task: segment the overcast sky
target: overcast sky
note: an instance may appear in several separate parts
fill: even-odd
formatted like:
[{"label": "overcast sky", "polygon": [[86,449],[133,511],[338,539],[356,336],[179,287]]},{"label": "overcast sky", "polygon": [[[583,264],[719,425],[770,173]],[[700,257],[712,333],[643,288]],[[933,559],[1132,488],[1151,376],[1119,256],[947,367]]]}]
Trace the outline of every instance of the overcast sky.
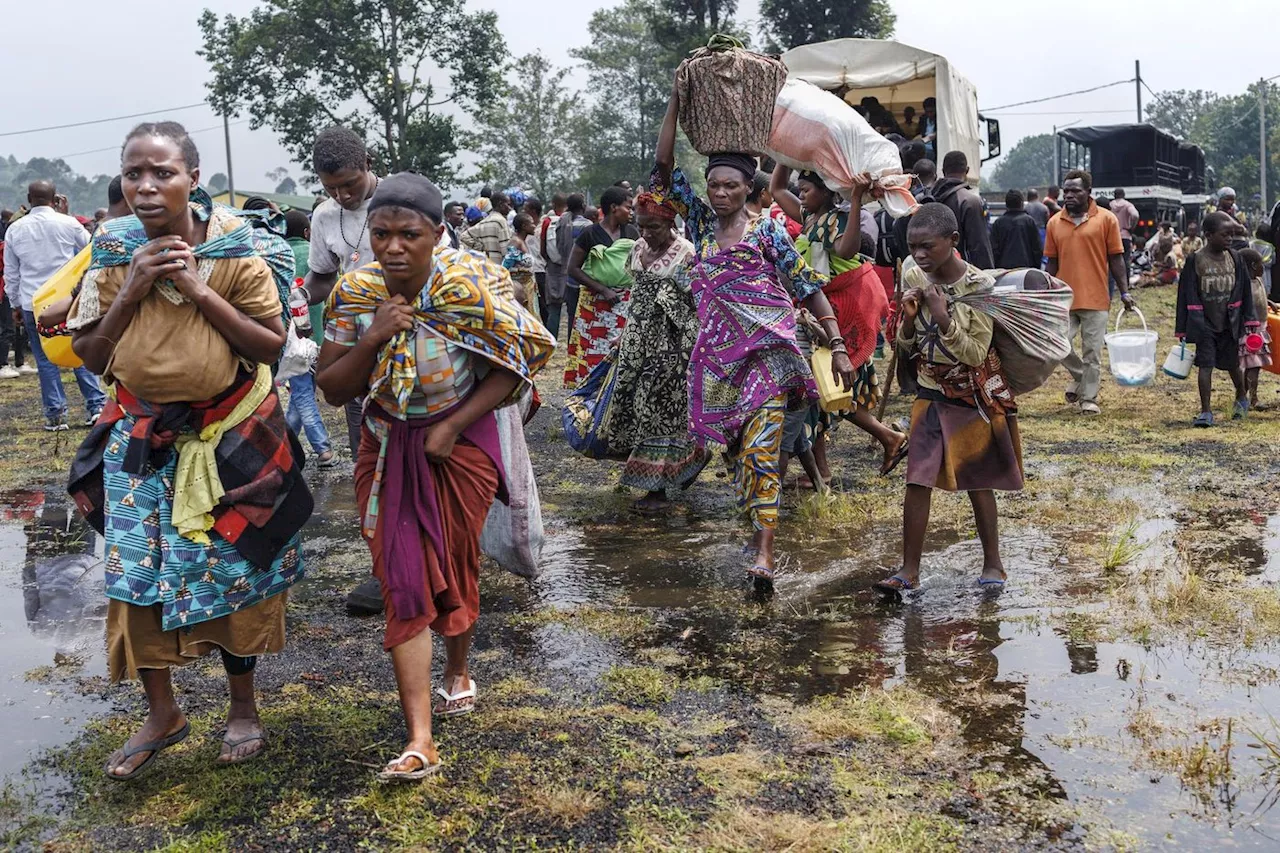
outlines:
[{"label": "overcast sky", "polygon": [[[981,106],[989,108],[1131,78],[1135,59],[1141,60],[1143,77],[1153,89],[1201,88],[1236,94],[1257,79],[1280,74],[1274,27],[1258,20],[1259,0],[1219,0],[1210,7],[1190,0],[1165,0],[1157,5],[1113,0],[1081,0],[1069,5],[1001,0],[966,5],[937,0],[896,0],[897,40],[943,55],[977,86]],[[0,15],[7,36],[0,51],[7,73],[0,117],[0,155],[64,157],[76,171],[89,174],[114,172],[118,166],[118,145],[136,118],[64,130],[4,136],[14,131],[176,107],[203,101],[207,67],[199,57],[198,9],[206,4],[220,13],[246,14],[256,0],[118,0],[106,5],[81,0],[7,1]],[[610,0],[471,0],[474,7],[495,9],[513,55],[540,49],[558,64],[570,64],[568,49],[586,43],[589,11],[612,4]],[[1055,123],[1108,124],[1135,120],[1135,92],[1132,84],[1081,96],[1000,112],[1006,151],[1023,135],[1050,131]],[[299,173],[269,130],[251,131],[243,124],[231,128],[237,184],[244,189],[271,189],[264,173],[282,164]],[[225,169],[220,120],[205,106],[147,117],[174,118],[196,132],[206,176]],[[748,19],[757,16],[758,0],[743,0],[739,12]],[[957,19],[957,9],[981,9]]]}]

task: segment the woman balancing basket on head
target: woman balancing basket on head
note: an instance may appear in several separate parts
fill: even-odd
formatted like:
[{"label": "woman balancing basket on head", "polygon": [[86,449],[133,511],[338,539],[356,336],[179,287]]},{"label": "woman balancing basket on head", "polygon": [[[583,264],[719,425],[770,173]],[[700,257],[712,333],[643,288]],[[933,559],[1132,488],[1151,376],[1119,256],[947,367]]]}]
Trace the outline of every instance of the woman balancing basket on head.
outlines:
[{"label": "woman balancing basket on head", "polygon": [[805,406],[817,396],[809,365],[796,344],[793,300],[799,300],[820,320],[833,349],[833,371],[845,388],[852,388],[855,373],[830,304],[821,291],[826,279],[808,267],[781,225],[768,216],[753,220],[745,205],[758,166],[752,155],[712,153],[707,171],[707,201],[698,198],[675,163],[674,152],[677,118],[681,111],[680,82],[676,83],[661,130],[650,188],[671,198],[686,221],[694,250],[690,276],[700,325],[688,368],[690,431],[701,442],[712,441],[729,446],[740,506],[748,513],[755,531],[747,550],[754,555],[747,573],[762,582],[771,582],[775,572],[774,539],[780,501],[779,464],[783,422],[788,406]]}]

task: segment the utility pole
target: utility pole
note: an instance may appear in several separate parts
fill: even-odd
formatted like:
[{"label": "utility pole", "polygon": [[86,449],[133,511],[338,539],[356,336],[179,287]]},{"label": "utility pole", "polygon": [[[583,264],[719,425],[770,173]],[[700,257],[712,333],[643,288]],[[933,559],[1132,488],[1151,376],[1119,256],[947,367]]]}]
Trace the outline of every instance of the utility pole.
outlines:
[{"label": "utility pole", "polygon": [[236,206],[236,174],[232,169],[232,126],[230,126],[230,119],[227,118],[227,114],[223,113],[223,140],[227,145],[227,187],[232,195],[228,200],[228,206],[232,207]]},{"label": "utility pole", "polygon": [[1142,95],[1142,81],[1140,67],[1140,60],[1135,60],[1135,77],[1136,103],[1137,123],[1141,124],[1143,120]]},{"label": "utility pole", "polygon": [[1058,134],[1058,128],[1055,124],[1053,128],[1054,158],[1052,174],[1053,174],[1053,185],[1057,186],[1061,186],[1060,173],[1061,161],[1060,138]]},{"label": "utility pole", "polygon": [[1260,156],[1260,200],[1262,213],[1265,217],[1270,211],[1268,203],[1267,168],[1267,136],[1266,113],[1266,99],[1268,84],[1266,80],[1262,79],[1259,84],[1258,100],[1260,128],[1259,134]]}]

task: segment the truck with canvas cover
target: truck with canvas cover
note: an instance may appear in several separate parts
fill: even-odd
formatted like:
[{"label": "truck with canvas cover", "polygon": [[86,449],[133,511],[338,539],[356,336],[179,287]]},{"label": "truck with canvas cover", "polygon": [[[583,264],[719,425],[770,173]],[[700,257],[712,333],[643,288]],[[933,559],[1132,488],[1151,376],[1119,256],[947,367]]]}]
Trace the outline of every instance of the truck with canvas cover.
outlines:
[{"label": "truck with canvas cover", "polygon": [[799,79],[836,94],[852,107],[860,105],[866,97],[874,97],[901,125],[906,107],[913,108],[917,122],[923,118],[925,100],[932,97],[936,102],[937,131],[935,159],[940,160],[947,151],[958,150],[964,152],[969,162],[969,177],[975,186],[979,178],[980,164],[1000,154],[999,120],[985,118],[979,114],[976,89],[945,57],[894,41],[848,38],[806,45],[792,49],[782,56],[790,79]]},{"label": "truck with canvas cover", "polygon": [[1183,217],[1183,174],[1181,145],[1178,139],[1149,123],[1068,128],[1059,131],[1060,174],[1065,175],[1071,169],[1082,169],[1091,173],[1094,195],[1111,196],[1115,188],[1124,188],[1126,198],[1139,210],[1139,222],[1134,231],[1135,243],[1144,242],[1157,230],[1160,222],[1165,221],[1181,224]]}]

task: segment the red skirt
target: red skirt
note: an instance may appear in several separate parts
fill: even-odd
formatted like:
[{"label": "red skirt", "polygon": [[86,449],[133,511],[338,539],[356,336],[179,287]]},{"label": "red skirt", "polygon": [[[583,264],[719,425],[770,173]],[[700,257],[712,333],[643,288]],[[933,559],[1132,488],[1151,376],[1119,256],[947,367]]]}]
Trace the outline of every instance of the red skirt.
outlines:
[{"label": "red skirt", "polygon": [[[411,639],[429,628],[439,634],[448,637],[461,635],[471,628],[479,614],[480,534],[498,489],[498,473],[488,455],[480,449],[459,439],[446,463],[435,466],[434,479],[444,538],[444,551],[456,571],[460,586],[461,608],[405,620],[397,618],[386,582],[382,531],[385,514],[379,514],[373,538],[367,540],[371,551],[374,575],[381,582],[386,618],[384,649],[389,650]],[[355,471],[355,487],[360,513],[364,517],[372,490],[381,441],[366,428],[362,433]],[[424,535],[422,546],[426,557],[428,573],[438,566],[437,551]]]}]

